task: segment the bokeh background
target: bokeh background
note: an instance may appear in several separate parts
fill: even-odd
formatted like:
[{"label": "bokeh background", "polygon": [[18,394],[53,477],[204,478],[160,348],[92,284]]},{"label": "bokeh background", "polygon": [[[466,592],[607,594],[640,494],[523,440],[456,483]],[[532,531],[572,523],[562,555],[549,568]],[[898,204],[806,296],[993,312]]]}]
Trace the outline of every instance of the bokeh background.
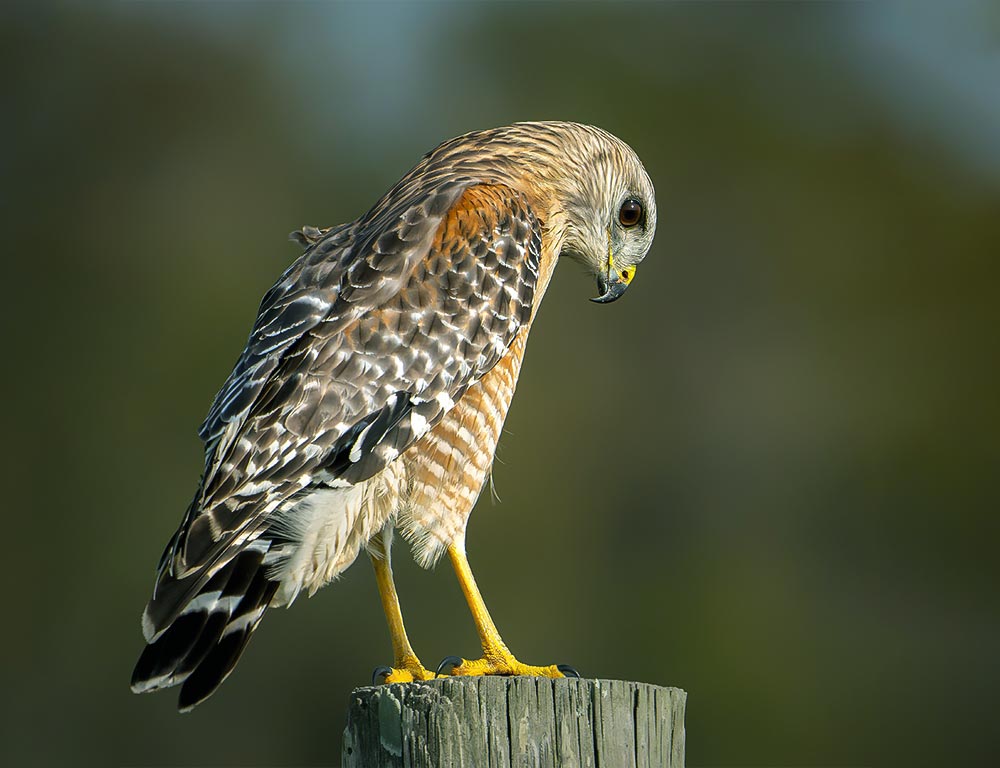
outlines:
[{"label": "bokeh background", "polygon": [[[998,720],[1000,397],[1000,13],[995,3],[552,4],[126,2],[106,4],[5,4],[0,14],[4,252],[4,577],[0,761],[5,765],[337,765],[347,695],[391,655],[368,564],[290,611],[271,611],[233,677],[193,715],[176,715],[173,694],[133,697],[127,682],[141,643],[139,618],[162,546],[180,519],[202,466],[195,429],[245,341],[259,298],[298,252],[285,233],[304,224],[329,225],[358,216],[427,150],[448,136],[523,119],[566,118],[603,125],[636,147],[657,186],[661,222],[654,246],[626,300],[607,308],[589,303],[592,281],[563,264],[540,314],[495,473],[499,504],[484,493],[470,525],[470,556],[505,639],[524,661],[573,663],[588,676],[643,680],[687,689],[689,766],[982,765],[1000,754]],[[448,565],[421,572],[400,544],[395,557],[411,637],[426,662],[477,651],[475,635]]]}]

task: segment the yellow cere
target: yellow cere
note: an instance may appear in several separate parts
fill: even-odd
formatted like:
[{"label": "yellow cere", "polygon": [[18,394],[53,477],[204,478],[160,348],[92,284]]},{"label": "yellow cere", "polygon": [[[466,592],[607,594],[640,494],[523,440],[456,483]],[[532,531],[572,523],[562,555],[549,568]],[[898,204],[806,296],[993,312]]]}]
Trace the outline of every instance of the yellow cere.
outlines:
[{"label": "yellow cere", "polygon": [[[608,231],[608,273],[610,279],[615,275],[613,256],[613,251],[611,241],[611,229],[609,226]],[[618,274],[621,282],[628,286],[634,277],[636,270],[636,267],[622,269]]]}]

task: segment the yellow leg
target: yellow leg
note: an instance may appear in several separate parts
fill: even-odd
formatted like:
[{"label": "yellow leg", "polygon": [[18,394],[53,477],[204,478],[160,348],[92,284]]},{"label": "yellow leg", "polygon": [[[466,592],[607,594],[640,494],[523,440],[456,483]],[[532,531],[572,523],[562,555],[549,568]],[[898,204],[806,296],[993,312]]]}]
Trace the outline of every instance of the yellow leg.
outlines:
[{"label": "yellow leg", "polygon": [[539,676],[556,678],[565,676],[556,665],[542,667],[526,665],[518,661],[505,645],[488,611],[477,586],[464,550],[464,541],[451,545],[448,549],[448,553],[477,628],[483,649],[483,656],[480,660],[469,661],[464,659],[450,670],[452,675],[516,675]]},{"label": "yellow leg", "polygon": [[374,569],[379,592],[391,637],[394,658],[393,667],[385,677],[385,683],[411,682],[415,680],[433,679],[436,675],[423,667],[411,646],[405,630],[399,602],[393,579],[388,546],[375,547],[376,551],[370,555]]}]

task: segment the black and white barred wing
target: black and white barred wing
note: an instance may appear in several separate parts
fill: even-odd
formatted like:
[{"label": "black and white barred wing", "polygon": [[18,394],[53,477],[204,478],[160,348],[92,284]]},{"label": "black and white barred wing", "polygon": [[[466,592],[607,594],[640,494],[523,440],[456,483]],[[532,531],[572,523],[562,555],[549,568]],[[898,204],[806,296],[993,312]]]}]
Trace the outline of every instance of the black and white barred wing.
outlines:
[{"label": "black and white barred wing", "polygon": [[304,229],[301,242],[316,246],[290,266],[263,298],[246,346],[229,377],[215,398],[207,416],[199,429],[199,435],[208,445],[220,438],[228,425],[244,416],[291,346],[319,322],[327,317],[339,291],[339,283],[345,264],[350,258],[354,223],[323,231],[310,227]]},{"label": "black and white barred wing", "polygon": [[[539,223],[521,194],[501,185],[451,185],[413,205],[377,211],[353,230],[354,243],[334,247],[330,277],[340,276],[332,293],[321,283],[311,293],[305,284],[311,269],[323,269],[318,253],[327,241],[321,240],[303,256],[304,266],[290,270],[265,302],[249,346],[202,428],[209,449],[203,486],[165,555],[154,596],[144,616],[144,632],[151,643],[134,671],[133,687],[142,691],[183,683],[182,705],[191,706],[209,695],[229,673],[276,590],[273,555],[281,543],[281,532],[270,530],[278,510],[318,489],[349,487],[371,478],[435,426],[460,397],[501,359],[531,315],[541,247]],[[330,306],[323,316],[298,311],[309,296]],[[290,321],[279,311],[267,322],[264,316],[278,306],[288,307]],[[269,353],[266,338],[280,342]]]},{"label": "black and white barred wing", "polygon": [[[161,557],[157,590],[146,614],[153,627],[161,627],[199,584],[188,576],[206,579],[225,557],[228,550],[242,545],[259,533],[259,525],[279,505],[313,481],[305,466],[315,464],[325,447],[321,440],[315,447],[297,445],[311,437],[307,434],[288,434],[283,421],[289,410],[308,408],[313,383],[307,368],[319,350],[313,348],[319,337],[310,333],[323,324],[322,336],[337,344],[337,334],[366,313],[378,307],[429,249],[435,232],[464,188],[452,183],[421,199],[401,200],[394,206],[377,207],[360,221],[325,230],[306,228],[296,239],[310,247],[265,295],[246,346],[198,432],[206,444],[206,463],[201,485],[181,525]],[[366,277],[371,264],[381,265],[386,277],[377,285]],[[282,468],[290,476],[299,473],[293,482],[281,482]]]}]

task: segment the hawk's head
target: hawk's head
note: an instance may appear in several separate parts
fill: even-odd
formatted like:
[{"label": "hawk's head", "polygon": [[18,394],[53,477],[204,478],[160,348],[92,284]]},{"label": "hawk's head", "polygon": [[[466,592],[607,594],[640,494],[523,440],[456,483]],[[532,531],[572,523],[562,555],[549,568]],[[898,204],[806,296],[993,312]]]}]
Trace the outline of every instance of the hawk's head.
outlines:
[{"label": "hawk's head", "polygon": [[656,205],[653,185],[635,152],[618,138],[596,127],[569,123],[521,124],[526,128],[557,139],[536,142],[546,148],[549,162],[541,174],[553,191],[551,213],[557,217],[562,241],[560,253],[581,263],[595,275],[600,293],[593,301],[601,303],[611,302],[622,296],[634,277],[637,266],[650,249],[656,228]]},{"label": "hawk's head", "polygon": [[412,173],[447,180],[459,179],[508,184],[521,191],[530,191],[531,202],[560,254],[582,263],[596,278],[601,295],[592,300],[604,304],[619,299],[633,279],[638,265],[652,244],[656,223],[655,195],[652,183],[635,152],[620,139],[597,127],[576,123],[547,121],[518,123],[500,128],[473,132],[447,141],[428,154]]}]

